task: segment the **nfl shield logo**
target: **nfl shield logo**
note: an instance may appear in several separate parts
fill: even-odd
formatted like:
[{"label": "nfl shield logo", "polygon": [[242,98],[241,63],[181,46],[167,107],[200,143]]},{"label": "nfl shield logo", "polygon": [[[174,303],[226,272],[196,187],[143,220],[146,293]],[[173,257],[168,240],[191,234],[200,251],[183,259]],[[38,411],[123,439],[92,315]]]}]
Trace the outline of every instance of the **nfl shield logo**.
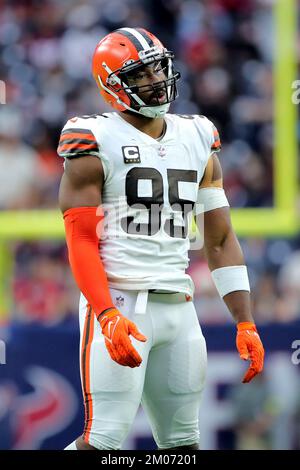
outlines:
[{"label": "nfl shield logo", "polygon": [[124,306],[124,298],[121,296],[117,297],[116,298],[116,305],[117,307],[121,307]]}]

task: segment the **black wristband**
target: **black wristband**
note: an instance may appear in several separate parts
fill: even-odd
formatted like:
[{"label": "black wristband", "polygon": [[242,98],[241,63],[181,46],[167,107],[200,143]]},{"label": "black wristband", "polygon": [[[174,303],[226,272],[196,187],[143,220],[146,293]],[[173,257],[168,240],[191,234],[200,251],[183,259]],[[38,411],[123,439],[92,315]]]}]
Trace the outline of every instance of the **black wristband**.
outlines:
[{"label": "black wristband", "polygon": [[106,309],[97,316],[97,317],[98,322],[100,318],[108,312],[115,309],[115,307],[110,307]]}]

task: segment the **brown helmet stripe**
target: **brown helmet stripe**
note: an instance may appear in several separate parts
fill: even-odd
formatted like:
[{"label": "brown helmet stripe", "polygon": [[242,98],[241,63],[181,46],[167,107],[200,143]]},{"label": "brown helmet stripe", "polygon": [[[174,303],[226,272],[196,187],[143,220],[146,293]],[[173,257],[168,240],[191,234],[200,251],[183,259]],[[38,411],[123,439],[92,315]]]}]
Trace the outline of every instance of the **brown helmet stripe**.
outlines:
[{"label": "brown helmet stripe", "polygon": [[136,28],[136,29],[144,38],[148,43],[150,47],[153,47],[155,45],[153,41],[150,36],[146,33],[146,31],[141,28]]},{"label": "brown helmet stripe", "polygon": [[114,31],[126,37],[132,42],[135,47],[137,51],[138,52],[140,52],[142,49],[143,51],[143,46],[141,44],[134,35],[133,35],[127,31],[121,29],[117,29],[119,30]]},{"label": "brown helmet stripe", "polygon": [[139,30],[132,28],[121,28],[114,31],[116,33],[118,33],[128,38],[135,47],[137,51],[138,52],[149,49],[150,48],[148,35],[145,39],[144,33],[143,35]]}]

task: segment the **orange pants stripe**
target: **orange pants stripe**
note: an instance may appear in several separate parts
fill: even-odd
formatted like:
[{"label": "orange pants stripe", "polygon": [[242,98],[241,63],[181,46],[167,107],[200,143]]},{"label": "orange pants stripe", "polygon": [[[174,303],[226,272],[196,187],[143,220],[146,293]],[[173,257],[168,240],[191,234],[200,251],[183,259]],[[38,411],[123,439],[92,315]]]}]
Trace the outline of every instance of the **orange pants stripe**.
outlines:
[{"label": "orange pants stripe", "polygon": [[94,322],[95,316],[93,311],[90,305],[88,305],[86,314],[82,344],[81,353],[81,374],[84,403],[85,411],[85,424],[84,429],[83,438],[88,444],[92,424],[93,414],[93,405],[91,393],[90,378],[90,354],[91,348],[94,332]]}]

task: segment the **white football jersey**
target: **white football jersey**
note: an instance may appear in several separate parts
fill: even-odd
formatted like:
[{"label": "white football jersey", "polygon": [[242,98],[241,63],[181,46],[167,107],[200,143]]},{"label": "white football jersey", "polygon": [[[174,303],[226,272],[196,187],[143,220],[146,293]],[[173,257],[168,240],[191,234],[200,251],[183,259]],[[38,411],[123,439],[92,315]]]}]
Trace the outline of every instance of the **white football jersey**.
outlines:
[{"label": "white football jersey", "polygon": [[110,287],[127,290],[156,290],[173,292],[178,291],[192,296],[194,288],[191,278],[185,272],[189,262],[188,253],[190,244],[188,236],[194,205],[197,200],[198,187],[204,173],[209,157],[213,151],[219,150],[220,144],[218,133],[212,122],[203,116],[193,116],[169,114],[165,115],[166,131],[163,137],[157,140],[140,131],[124,120],[120,114],[114,112],[101,115],[85,116],[71,119],[64,125],[58,150],[60,156],[68,158],[94,155],[101,159],[105,178],[102,199],[105,221],[100,248],[100,255],[106,271]]}]

